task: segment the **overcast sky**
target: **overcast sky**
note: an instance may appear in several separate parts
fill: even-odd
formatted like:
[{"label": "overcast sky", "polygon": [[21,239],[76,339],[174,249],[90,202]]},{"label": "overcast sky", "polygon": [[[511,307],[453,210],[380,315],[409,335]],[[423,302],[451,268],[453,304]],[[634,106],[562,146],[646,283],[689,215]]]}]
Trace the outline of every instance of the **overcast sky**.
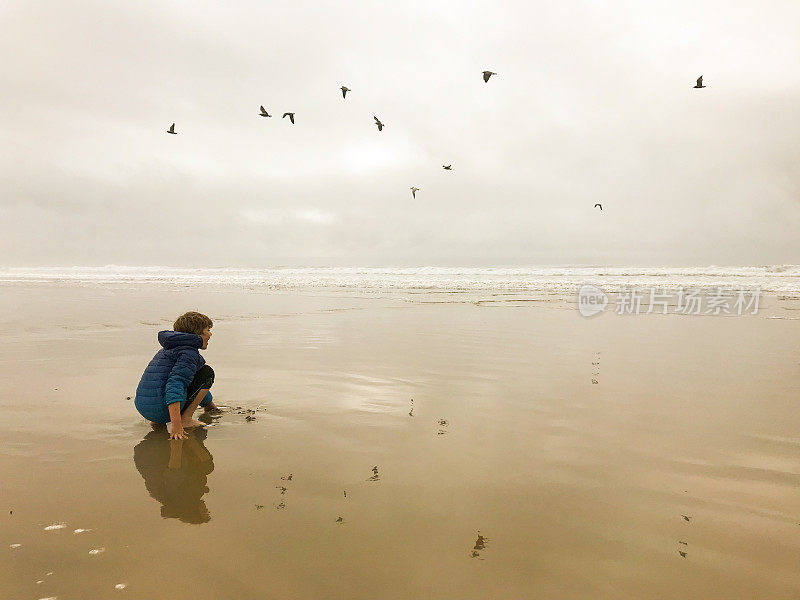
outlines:
[{"label": "overcast sky", "polygon": [[[129,264],[183,266],[549,264],[659,265],[800,263],[800,2],[580,1],[272,1],[234,2],[6,0],[0,4],[0,137],[0,266]],[[280,117],[285,111],[296,112],[296,125]],[[691,89],[700,74],[708,88]],[[484,84],[482,70],[498,72]],[[273,118],[257,116],[262,103]],[[386,124],[378,133],[373,114]],[[174,121],[178,136],[165,133]],[[342,99],[342,84],[353,90]]]}]

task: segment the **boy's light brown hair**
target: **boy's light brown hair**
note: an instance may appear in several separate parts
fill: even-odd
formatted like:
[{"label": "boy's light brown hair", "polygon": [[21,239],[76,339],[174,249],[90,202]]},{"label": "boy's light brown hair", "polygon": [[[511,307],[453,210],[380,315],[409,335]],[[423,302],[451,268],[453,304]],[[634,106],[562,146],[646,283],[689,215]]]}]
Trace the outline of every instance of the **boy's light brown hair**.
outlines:
[{"label": "boy's light brown hair", "polygon": [[189,333],[193,333],[199,335],[201,334],[206,327],[210,329],[213,325],[213,321],[207,316],[198,312],[190,311],[177,318],[173,326],[174,331]]}]

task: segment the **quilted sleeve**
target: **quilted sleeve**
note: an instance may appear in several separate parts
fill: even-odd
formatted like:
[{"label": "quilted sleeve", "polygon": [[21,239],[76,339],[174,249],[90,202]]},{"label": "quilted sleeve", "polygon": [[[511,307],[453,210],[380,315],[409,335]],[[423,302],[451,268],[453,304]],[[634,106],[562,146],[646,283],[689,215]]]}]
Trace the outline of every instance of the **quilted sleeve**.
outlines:
[{"label": "quilted sleeve", "polygon": [[186,351],[180,353],[168,377],[165,389],[165,402],[167,405],[177,402],[181,402],[186,400],[186,392],[187,388],[192,381],[197,371],[197,363],[192,351]]}]

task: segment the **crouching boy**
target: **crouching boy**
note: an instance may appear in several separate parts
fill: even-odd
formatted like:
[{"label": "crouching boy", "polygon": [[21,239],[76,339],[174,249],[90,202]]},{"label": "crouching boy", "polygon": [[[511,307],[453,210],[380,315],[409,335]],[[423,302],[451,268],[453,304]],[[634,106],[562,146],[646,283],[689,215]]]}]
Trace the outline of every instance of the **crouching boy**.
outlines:
[{"label": "crouching boy", "polygon": [[139,413],[155,428],[164,426],[167,422],[171,422],[170,439],[186,439],[185,429],[204,425],[193,418],[195,411],[199,405],[206,411],[217,410],[209,390],[214,381],[214,371],[205,361],[198,351],[207,348],[211,335],[212,319],[198,312],[187,312],[176,320],[173,327],[174,331],[160,331],[157,336],[162,349],[157,352],[145,370],[137,388],[134,404]]}]

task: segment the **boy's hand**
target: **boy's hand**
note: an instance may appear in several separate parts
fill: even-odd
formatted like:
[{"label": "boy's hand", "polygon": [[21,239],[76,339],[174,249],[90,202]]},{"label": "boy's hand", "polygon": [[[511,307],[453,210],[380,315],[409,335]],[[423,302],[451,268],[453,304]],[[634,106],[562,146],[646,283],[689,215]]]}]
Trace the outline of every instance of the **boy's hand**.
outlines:
[{"label": "boy's hand", "polygon": [[170,440],[175,439],[187,439],[182,423],[182,418],[180,412],[180,403],[177,402],[169,404],[168,408],[171,422],[171,429],[169,437]]},{"label": "boy's hand", "polygon": [[178,439],[187,439],[188,436],[182,426],[182,425],[178,424],[177,427],[174,423],[170,433],[169,440]]}]

